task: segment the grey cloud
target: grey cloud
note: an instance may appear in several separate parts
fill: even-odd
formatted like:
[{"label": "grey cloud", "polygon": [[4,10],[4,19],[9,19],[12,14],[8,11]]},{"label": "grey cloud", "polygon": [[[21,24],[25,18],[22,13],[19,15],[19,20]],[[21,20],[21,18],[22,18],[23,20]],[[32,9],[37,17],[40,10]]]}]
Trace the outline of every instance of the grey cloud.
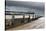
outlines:
[{"label": "grey cloud", "polygon": [[34,2],[22,1],[6,1],[6,5],[9,6],[21,6],[33,8],[36,8],[40,10],[44,10],[44,3],[42,2]]}]

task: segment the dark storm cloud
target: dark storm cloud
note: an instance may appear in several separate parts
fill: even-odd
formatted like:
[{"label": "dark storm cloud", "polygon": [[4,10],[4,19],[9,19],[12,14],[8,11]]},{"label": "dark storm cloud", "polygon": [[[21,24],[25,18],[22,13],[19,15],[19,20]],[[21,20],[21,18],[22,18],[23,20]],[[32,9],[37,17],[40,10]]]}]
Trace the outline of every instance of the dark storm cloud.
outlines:
[{"label": "dark storm cloud", "polygon": [[35,8],[40,10],[44,10],[44,3],[42,2],[29,2],[25,1],[27,2],[23,1],[6,1],[6,5],[9,6],[22,6],[26,7]]}]

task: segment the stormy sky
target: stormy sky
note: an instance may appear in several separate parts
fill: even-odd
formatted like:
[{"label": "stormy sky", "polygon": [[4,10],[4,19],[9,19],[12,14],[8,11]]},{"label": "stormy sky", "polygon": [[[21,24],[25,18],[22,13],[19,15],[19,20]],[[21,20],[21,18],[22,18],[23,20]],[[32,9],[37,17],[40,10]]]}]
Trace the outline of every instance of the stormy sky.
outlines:
[{"label": "stormy sky", "polygon": [[[33,10],[37,15],[38,11],[40,15],[41,14],[44,15],[44,2],[34,2],[22,1],[6,1],[6,5],[7,7],[6,8],[11,10],[14,11],[12,10],[17,11],[32,11],[33,13]],[[35,10],[36,11],[34,11],[34,10]]]}]

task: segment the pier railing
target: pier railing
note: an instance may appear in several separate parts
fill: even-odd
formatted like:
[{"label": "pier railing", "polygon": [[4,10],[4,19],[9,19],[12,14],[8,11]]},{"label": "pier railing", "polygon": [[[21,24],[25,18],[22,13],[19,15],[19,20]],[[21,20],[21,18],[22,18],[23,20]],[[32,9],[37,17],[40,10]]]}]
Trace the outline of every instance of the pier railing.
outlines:
[{"label": "pier railing", "polygon": [[[5,11],[5,16],[9,15],[13,16],[12,17],[11,21],[10,19],[6,19],[5,17],[6,21],[6,27],[11,25],[15,25],[25,23],[27,23],[31,21],[30,16],[30,15],[34,15],[32,16],[32,20],[35,16],[34,17],[35,13],[33,12],[21,12],[9,11]],[[15,15],[23,15],[23,18],[15,19],[16,18]],[[25,16],[27,13],[29,17],[27,18],[25,18]]]}]

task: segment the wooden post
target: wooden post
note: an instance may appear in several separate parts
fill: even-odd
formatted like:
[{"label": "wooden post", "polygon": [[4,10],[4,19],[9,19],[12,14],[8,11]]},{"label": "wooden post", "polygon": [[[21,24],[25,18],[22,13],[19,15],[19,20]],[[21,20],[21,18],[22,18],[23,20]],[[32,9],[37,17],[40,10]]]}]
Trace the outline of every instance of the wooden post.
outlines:
[{"label": "wooden post", "polygon": [[12,25],[14,25],[14,15],[12,15]]},{"label": "wooden post", "polygon": [[34,15],[33,13],[33,17],[34,19]]},{"label": "wooden post", "polygon": [[29,15],[28,22],[30,22],[30,13]]},{"label": "wooden post", "polygon": [[23,19],[22,19],[21,23],[25,23],[24,22],[25,15],[23,15]]},{"label": "wooden post", "polygon": [[24,24],[25,16],[25,15],[23,15],[23,22]]}]

